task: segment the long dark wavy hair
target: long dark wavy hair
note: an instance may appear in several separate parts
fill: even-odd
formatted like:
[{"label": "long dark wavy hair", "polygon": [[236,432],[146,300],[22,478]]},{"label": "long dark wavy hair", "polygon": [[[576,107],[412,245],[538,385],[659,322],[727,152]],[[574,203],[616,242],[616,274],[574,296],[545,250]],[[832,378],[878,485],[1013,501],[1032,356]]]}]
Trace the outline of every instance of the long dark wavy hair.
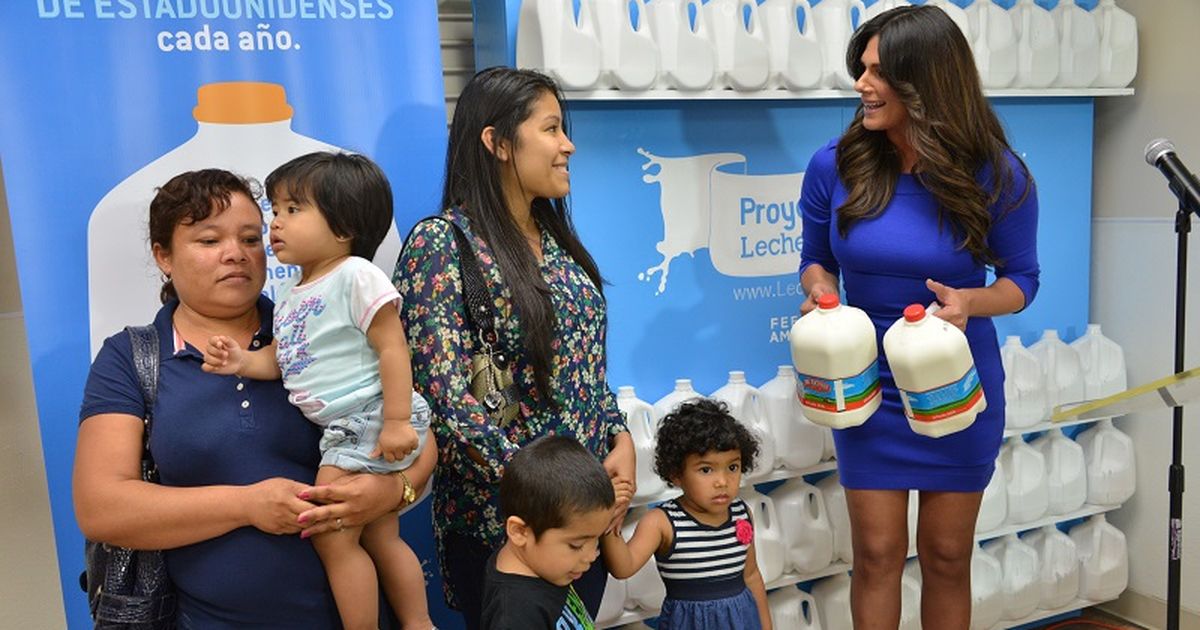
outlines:
[{"label": "long dark wavy hair", "polygon": [[[534,254],[508,208],[502,186],[501,170],[504,166],[480,139],[485,127],[494,127],[494,147],[506,142],[516,153],[520,148],[517,127],[531,115],[535,102],[544,94],[555,96],[563,112],[563,131],[567,132],[566,108],[561,90],[551,78],[536,71],[499,67],[479,71],[466,85],[457,103],[450,128],[442,203],[442,208],[459,207],[469,220],[473,229],[491,248],[508,289],[520,324],[526,356],[534,371],[535,384],[543,399],[554,405],[549,384],[553,366],[553,343],[557,324],[548,286],[543,279]],[[531,215],[581,267],[601,294],[603,281],[596,263],[578,237],[565,199],[536,198],[532,204]]]},{"label": "long dark wavy hair", "polygon": [[[1003,265],[986,242],[993,221],[988,209],[1002,199],[1014,201],[1003,212],[1019,205],[1029,193],[1031,185],[1026,165],[1016,158],[1025,175],[1025,188],[1018,196],[1008,192],[1015,178],[1008,156],[1013,155],[1002,126],[985,97],[969,44],[953,21],[941,9],[931,6],[905,6],[884,12],[860,26],[851,39],[846,55],[847,70],[856,79],[866,71],[861,58],[870,40],[877,35],[881,75],[895,91],[908,114],[907,140],[918,156],[913,173],[939,203],[939,224],[948,222],[963,247],[981,264]],[[837,169],[849,195],[838,211],[838,231],[844,238],[855,221],[876,216],[892,199],[902,166],[900,154],[884,132],[868,130],[863,125],[864,108],[860,105],[854,118],[837,145]],[[978,173],[989,166],[991,176],[987,186],[977,181]]]}]

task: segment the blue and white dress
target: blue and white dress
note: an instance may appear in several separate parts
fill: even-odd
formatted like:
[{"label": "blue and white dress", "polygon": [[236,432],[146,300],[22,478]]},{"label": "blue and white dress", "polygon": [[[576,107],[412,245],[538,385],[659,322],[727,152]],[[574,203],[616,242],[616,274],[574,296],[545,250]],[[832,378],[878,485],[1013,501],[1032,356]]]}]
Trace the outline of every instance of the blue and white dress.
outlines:
[{"label": "blue and white dress", "polygon": [[745,565],[751,541],[740,542],[737,535],[738,521],[751,522],[749,511],[743,500],[735,499],[729,507],[729,517],[721,525],[713,527],[700,522],[673,499],[659,506],[666,514],[673,530],[673,541],[666,553],[656,557],[657,566],[666,588],[666,595],[658,625],[659,630],[697,630],[716,629],[759,630],[761,626],[757,605],[744,580]]}]

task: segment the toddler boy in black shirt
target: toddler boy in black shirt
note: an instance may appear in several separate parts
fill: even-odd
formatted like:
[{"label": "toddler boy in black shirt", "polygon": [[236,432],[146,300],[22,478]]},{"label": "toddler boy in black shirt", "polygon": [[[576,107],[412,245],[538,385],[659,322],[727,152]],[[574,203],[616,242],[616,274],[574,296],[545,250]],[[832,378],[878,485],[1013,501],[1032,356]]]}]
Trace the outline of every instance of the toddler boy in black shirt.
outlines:
[{"label": "toddler boy in black shirt", "polygon": [[561,436],[545,436],[520,449],[506,466],[500,486],[500,501],[507,534],[507,543],[489,558],[485,576],[482,606],[482,629],[487,630],[594,630],[594,623],[571,584],[586,571],[599,554],[598,540],[609,524],[615,500],[613,485],[601,464],[574,439]]}]

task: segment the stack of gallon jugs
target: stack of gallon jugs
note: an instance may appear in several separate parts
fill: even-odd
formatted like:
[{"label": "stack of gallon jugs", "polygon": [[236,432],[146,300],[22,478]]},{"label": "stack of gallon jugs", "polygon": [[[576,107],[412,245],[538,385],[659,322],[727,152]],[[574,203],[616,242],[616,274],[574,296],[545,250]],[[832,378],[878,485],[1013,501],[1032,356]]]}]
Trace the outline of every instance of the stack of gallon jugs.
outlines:
[{"label": "stack of gallon jugs", "polygon": [[[545,70],[567,90],[617,89],[636,92],[657,89],[692,91],[731,89],[740,91],[837,89],[850,90],[854,82],[845,69],[845,49],[856,26],[886,10],[910,4],[905,0],[706,0],[524,0],[519,14],[516,65]],[[953,0],[925,0],[947,13],[968,40],[985,88],[1123,88],[1131,83],[1137,68],[1137,30],[1135,18],[1110,0],[1100,0],[1090,12],[1071,0],[1060,0],[1049,10],[1033,0],[1016,0],[1008,10],[990,0]]]}]

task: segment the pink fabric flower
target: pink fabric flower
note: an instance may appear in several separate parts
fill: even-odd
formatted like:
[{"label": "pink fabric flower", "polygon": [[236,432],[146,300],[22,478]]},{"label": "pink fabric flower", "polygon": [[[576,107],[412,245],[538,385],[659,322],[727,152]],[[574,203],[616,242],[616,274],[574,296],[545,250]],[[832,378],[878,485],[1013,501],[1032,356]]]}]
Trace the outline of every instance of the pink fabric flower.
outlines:
[{"label": "pink fabric flower", "polygon": [[749,545],[754,537],[754,528],[748,520],[738,520],[735,525],[735,529],[737,540],[744,545]]}]

